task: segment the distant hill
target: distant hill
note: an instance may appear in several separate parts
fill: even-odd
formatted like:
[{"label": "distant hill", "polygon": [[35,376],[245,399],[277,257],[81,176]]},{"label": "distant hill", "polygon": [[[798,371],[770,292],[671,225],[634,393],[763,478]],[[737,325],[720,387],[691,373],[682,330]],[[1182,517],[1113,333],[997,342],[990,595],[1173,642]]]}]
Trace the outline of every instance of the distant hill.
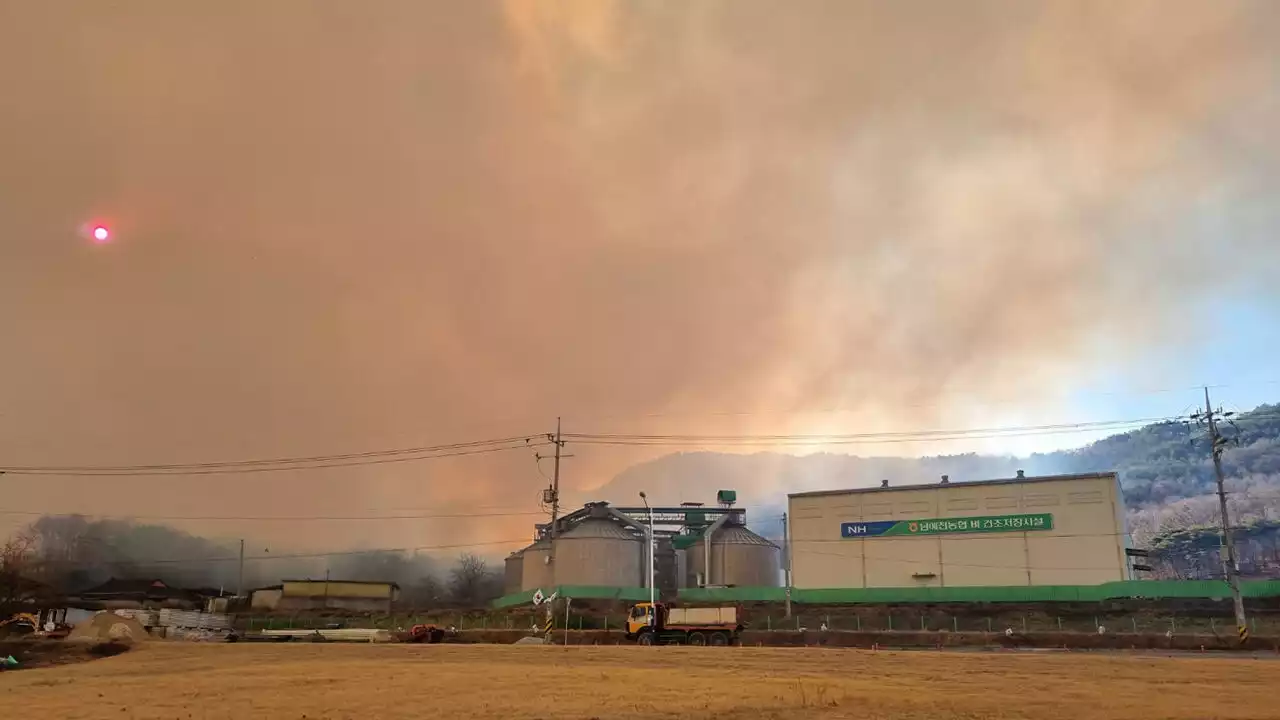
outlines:
[{"label": "distant hill", "polygon": [[[1025,460],[1029,471],[1043,465],[1050,472],[1081,472],[1116,470],[1120,472],[1127,506],[1132,510],[1194,497],[1214,492],[1215,482],[1203,429],[1177,422],[1165,422],[1105,438],[1079,449],[1031,456]],[[1222,426],[1223,433],[1238,442],[1223,455],[1224,468],[1228,477],[1253,483],[1261,478],[1272,483],[1280,481],[1280,405],[1264,405],[1229,419],[1235,424]]]},{"label": "distant hill", "polygon": [[[749,508],[749,522],[761,533],[775,538],[781,535],[779,519],[788,492],[847,487],[869,487],[889,478],[895,485],[932,482],[945,473],[955,482],[1014,476],[1019,468],[1029,475],[1119,471],[1134,542],[1145,546],[1175,530],[1195,537],[1179,541],[1201,547],[1217,546],[1203,537],[1216,518],[1215,480],[1203,429],[1178,422],[1162,422],[1106,438],[1077,449],[1035,454],[1023,457],[968,454],[913,458],[865,457],[830,453],[798,456],[774,452],[735,454],[712,452],[679,452],[628,468],[595,493],[602,499],[631,497],[639,487],[665,502],[685,500],[707,501],[720,488],[737,489]],[[1235,524],[1252,525],[1280,520],[1280,405],[1265,405],[1231,418],[1222,431],[1237,442],[1223,455]],[[1209,574],[1216,561],[1209,559],[1201,563],[1207,569],[1189,574]]]}]

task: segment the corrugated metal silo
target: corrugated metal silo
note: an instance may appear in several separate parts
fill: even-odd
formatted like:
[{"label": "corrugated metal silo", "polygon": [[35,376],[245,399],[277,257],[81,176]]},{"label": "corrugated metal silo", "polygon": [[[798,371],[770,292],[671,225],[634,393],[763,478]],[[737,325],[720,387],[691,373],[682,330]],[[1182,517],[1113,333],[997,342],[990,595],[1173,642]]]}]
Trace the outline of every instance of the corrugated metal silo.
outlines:
[{"label": "corrugated metal silo", "polygon": [[702,578],[703,585],[727,585],[747,587],[775,587],[779,585],[780,575],[780,547],[740,525],[726,525],[714,532],[711,541],[711,569],[709,577],[706,570],[705,539],[700,539],[689,547],[686,553],[686,562],[689,576]]},{"label": "corrugated metal silo", "polygon": [[695,576],[691,561],[692,548],[699,538],[693,531],[677,535],[670,540],[676,555],[677,581],[681,588],[698,586],[698,580]]},{"label": "corrugated metal silo", "polygon": [[520,551],[521,559],[521,567],[520,590],[525,591],[540,589],[548,590],[555,584],[551,566],[548,562],[550,547],[550,542],[544,539],[536,542]]},{"label": "corrugated metal silo", "polygon": [[625,586],[634,587],[642,583],[641,562],[644,544],[637,534],[617,521],[603,518],[590,517],[571,527],[557,539],[555,576],[558,585]]},{"label": "corrugated metal silo", "polygon": [[522,592],[523,550],[511,553],[505,560],[504,571],[504,595]]},{"label": "corrugated metal silo", "polygon": [[[673,597],[680,586],[679,563],[677,552],[670,538],[658,537],[655,559],[656,586],[659,592],[664,594],[664,597]],[[641,544],[643,549],[643,540]]]}]

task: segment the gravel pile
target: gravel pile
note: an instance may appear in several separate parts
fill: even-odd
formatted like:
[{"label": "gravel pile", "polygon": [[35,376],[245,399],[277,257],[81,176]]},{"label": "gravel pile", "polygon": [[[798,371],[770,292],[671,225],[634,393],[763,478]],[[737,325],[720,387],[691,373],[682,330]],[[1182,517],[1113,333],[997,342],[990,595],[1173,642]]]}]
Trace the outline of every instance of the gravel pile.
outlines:
[{"label": "gravel pile", "polygon": [[114,641],[127,643],[146,641],[149,637],[144,627],[134,619],[122,617],[108,612],[102,612],[74,627],[67,639],[71,641],[89,641],[93,642]]}]

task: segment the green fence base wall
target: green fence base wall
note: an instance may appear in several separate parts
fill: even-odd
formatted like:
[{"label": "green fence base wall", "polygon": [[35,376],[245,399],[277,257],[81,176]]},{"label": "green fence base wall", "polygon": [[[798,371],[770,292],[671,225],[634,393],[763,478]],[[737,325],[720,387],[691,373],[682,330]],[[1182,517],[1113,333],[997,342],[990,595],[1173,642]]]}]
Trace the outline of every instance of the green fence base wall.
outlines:
[{"label": "green fence base wall", "polygon": [[[1112,582],[1096,585],[855,588],[792,589],[792,603],[812,605],[920,603],[1020,603],[1043,602],[1100,602],[1109,600],[1174,598],[1191,599],[1227,599],[1231,595],[1226,581],[1139,581]],[[678,591],[678,600],[685,603],[741,603],[758,602],[779,603],[785,600],[785,589],[776,587],[731,587],[727,588],[686,588]],[[649,589],[640,587],[591,586],[566,586],[542,588],[544,594],[555,592],[562,598],[640,602],[649,600]],[[1280,597],[1280,581],[1243,581],[1242,594],[1247,598]],[[495,608],[506,608],[531,604],[534,590],[503,596],[492,603]]]},{"label": "green fence base wall", "polygon": [[[635,587],[563,585],[540,589],[546,596],[555,593],[562,598],[571,598],[577,600],[614,600],[630,602],[649,601],[650,593],[649,588]],[[531,590],[500,597],[491,604],[496,608],[506,608],[532,604],[532,598],[536,591]]]},{"label": "green fence base wall", "polygon": [[[1158,598],[1226,599],[1231,595],[1226,581],[1120,581],[1088,586],[1003,586],[792,589],[792,603],[815,605],[914,603],[955,603],[1098,602],[1117,599]],[[785,589],[771,587],[733,587],[729,588],[687,588],[679,591],[678,597],[681,602],[697,603],[781,602],[785,600]],[[1249,598],[1280,597],[1280,581],[1247,581],[1242,584],[1242,595]]]}]

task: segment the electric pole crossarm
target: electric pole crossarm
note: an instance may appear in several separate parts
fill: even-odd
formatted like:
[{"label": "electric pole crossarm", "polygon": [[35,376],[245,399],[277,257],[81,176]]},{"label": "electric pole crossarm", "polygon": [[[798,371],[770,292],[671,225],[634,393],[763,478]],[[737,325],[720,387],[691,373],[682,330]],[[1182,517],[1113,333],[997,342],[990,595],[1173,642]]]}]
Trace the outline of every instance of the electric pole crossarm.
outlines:
[{"label": "electric pole crossarm", "polygon": [[785,617],[790,618],[792,614],[792,560],[791,545],[788,516],[785,512],[782,517],[784,545],[784,559],[785,567],[784,571],[785,593]]}]

